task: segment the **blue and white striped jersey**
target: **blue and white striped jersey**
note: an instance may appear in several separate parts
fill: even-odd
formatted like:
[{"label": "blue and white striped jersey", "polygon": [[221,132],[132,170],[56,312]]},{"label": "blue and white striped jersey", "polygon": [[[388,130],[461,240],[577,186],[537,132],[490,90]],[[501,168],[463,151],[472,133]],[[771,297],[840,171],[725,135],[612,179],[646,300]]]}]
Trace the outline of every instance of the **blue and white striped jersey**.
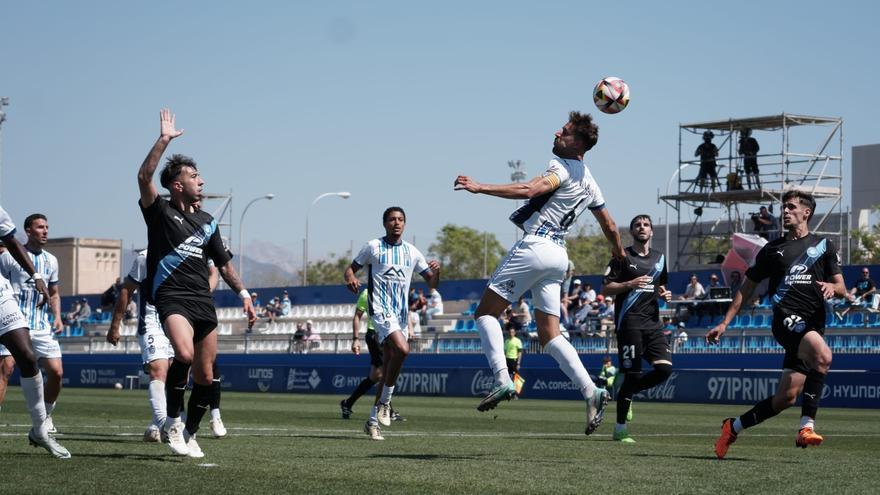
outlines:
[{"label": "blue and white striped jersey", "polygon": [[559,182],[558,188],[541,196],[530,199],[526,204],[515,211],[509,218],[513,223],[523,229],[525,233],[549,238],[559,244],[564,244],[564,238],[571,226],[580,214],[587,209],[596,210],[603,208],[605,201],[598,185],[583,161],[556,157],[549,162],[548,169],[543,173],[544,178],[554,175]]},{"label": "blue and white striped jersey", "polygon": [[[39,305],[41,297],[32,278],[15,260],[7,251],[0,255],[0,274],[10,282],[15,297],[31,331],[50,331],[51,327],[48,317],[51,311],[50,304]],[[26,252],[35,268],[36,273],[40,273],[49,287],[59,283],[57,258],[46,250],[36,253],[26,249]]]},{"label": "blue and white striped jersey", "polygon": [[429,269],[427,262],[422,254],[414,245],[402,240],[397,244],[389,244],[384,237],[367,242],[352,262],[358,266],[368,268],[368,282],[369,314],[395,315],[402,326],[408,323],[408,293],[414,271],[423,274]]},{"label": "blue and white striped jersey", "polygon": [[[138,319],[138,326],[137,331],[139,335],[144,335],[147,330],[147,322],[158,322],[158,317],[155,307],[146,301],[146,297],[142,297],[143,291],[142,286],[137,292]],[[137,255],[127,276],[127,278],[136,283],[140,286],[147,275],[147,250],[141,250]]]}]

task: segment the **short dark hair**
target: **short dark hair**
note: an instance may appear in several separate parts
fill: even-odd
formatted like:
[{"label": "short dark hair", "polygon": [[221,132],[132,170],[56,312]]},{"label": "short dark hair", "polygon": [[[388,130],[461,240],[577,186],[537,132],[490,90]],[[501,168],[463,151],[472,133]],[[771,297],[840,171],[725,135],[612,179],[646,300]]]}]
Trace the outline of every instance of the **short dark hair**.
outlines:
[{"label": "short dark hair", "polygon": [[391,206],[386,209],[383,213],[383,217],[382,218],[383,224],[385,223],[393,212],[400,212],[403,216],[405,222],[406,220],[406,215],[404,211],[401,207],[397,206]]},{"label": "short dark hair", "polygon": [[592,149],[598,141],[598,126],[592,122],[592,118],[590,114],[582,114],[576,111],[571,111],[569,115],[569,121],[572,125],[572,129],[575,135],[579,136],[583,141],[586,146],[586,150]]},{"label": "short dark hair", "polygon": [[179,176],[183,167],[189,167],[197,171],[197,164],[192,158],[181,154],[174,154],[168,158],[164,167],[160,175],[160,182],[163,187],[168,189],[170,184]]},{"label": "short dark hair", "polygon": [[646,214],[640,214],[638,215],[637,215],[631,220],[630,225],[630,229],[631,231],[634,227],[635,223],[640,220],[647,220],[653,229],[653,222],[650,216]]},{"label": "short dark hair", "polygon": [[789,190],[782,196],[782,202],[784,203],[792,199],[797,199],[802,206],[810,208],[811,212],[807,220],[809,221],[814,215],[816,207],[816,202],[811,194],[798,190]]},{"label": "short dark hair", "polygon": [[24,224],[24,229],[29,229],[34,221],[40,219],[47,221],[47,217],[43,214],[39,213],[35,213],[30,215],[25,219]]}]

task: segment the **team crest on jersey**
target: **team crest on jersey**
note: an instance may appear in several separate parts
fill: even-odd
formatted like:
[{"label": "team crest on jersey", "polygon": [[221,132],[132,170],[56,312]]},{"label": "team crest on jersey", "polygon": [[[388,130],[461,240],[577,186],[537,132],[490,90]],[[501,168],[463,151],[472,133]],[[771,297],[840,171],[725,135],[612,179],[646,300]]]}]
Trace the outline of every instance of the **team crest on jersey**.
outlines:
[{"label": "team crest on jersey", "polygon": [[818,256],[819,254],[819,250],[815,247],[809,247],[806,252],[809,257],[814,258]]},{"label": "team crest on jersey", "polygon": [[394,277],[402,279],[406,278],[404,270],[392,266],[387,269],[381,276],[390,278]]},{"label": "team crest on jersey", "polygon": [[515,288],[516,284],[515,280],[508,280],[503,282],[496,284],[497,288],[501,291],[506,295],[512,294]]}]

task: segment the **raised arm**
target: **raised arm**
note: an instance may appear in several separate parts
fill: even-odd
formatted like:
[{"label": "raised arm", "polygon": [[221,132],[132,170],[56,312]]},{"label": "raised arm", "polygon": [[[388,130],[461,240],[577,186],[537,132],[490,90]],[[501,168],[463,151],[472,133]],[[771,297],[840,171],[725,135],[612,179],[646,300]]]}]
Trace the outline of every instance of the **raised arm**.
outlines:
[{"label": "raised arm", "polygon": [[744,301],[750,300],[758,283],[746,278],[740,289],[735,295],[721,323],[710,330],[706,335],[706,341],[710,344],[714,344],[718,343],[720,337],[726,330],[730,323],[739,311]]},{"label": "raised arm", "polygon": [[231,288],[239,295],[243,302],[243,307],[248,319],[248,323],[249,327],[253,326],[257,318],[255,310],[249,293],[245,288],[241,280],[234,267],[234,265],[230,260],[219,268],[220,275],[227,284]]},{"label": "raised arm", "polygon": [[612,255],[618,259],[623,259],[625,256],[620,237],[616,224],[609,213],[607,208],[603,207],[591,211],[598,222],[606,238],[611,245]]},{"label": "raised arm", "polygon": [[525,183],[493,184],[486,184],[480,183],[467,176],[460,175],[455,179],[454,186],[454,190],[464,190],[476,194],[484,194],[509,199],[530,199],[551,192],[559,187],[560,182],[556,175],[552,175],[536,177]]},{"label": "raised arm", "polygon": [[114,307],[111,322],[106,337],[106,341],[116,346],[120,339],[120,328],[126,308],[132,294],[139,288],[139,284],[127,277],[126,278],[119,292],[117,300]]},{"label": "raised arm", "polygon": [[160,136],[155,143],[144,160],[138,172],[138,182],[140,193],[140,202],[143,209],[151,206],[158,196],[158,192],[153,182],[153,176],[161,158],[171,140],[178,137],[183,134],[183,130],[178,131],[175,127],[175,115],[168,109],[162,109],[160,112]]}]

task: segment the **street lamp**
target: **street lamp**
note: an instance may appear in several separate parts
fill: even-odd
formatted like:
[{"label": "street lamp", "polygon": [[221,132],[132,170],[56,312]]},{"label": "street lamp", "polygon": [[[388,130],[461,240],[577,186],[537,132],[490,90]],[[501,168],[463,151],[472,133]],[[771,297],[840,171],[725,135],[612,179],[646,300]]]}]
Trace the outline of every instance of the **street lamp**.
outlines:
[{"label": "street lamp", "polygon": [[309,247],[309,218],[312,207],[321,199],[328,196],[337,196],[344,199],[348,199],[351,195],[351,192],[328,192],[320,195],[315,198],[307,210],[306,225],[306,234],[304,244],[303,278],[303,286],[308,286],[308,280],[307,275],[308,271]]},{"label": "street lamp", "polygon": [[242,242],[243,238],[243,221],[246,213],[250,206],[257,201],[265,199],[272,200],[276,195],[269,193],[265,195],[255,198],[248,203],[243,210],[240,218],[239,229],[239,243],[238,247],[239,265],[238,270],[240,279],[243,279],[243,246]]}]

